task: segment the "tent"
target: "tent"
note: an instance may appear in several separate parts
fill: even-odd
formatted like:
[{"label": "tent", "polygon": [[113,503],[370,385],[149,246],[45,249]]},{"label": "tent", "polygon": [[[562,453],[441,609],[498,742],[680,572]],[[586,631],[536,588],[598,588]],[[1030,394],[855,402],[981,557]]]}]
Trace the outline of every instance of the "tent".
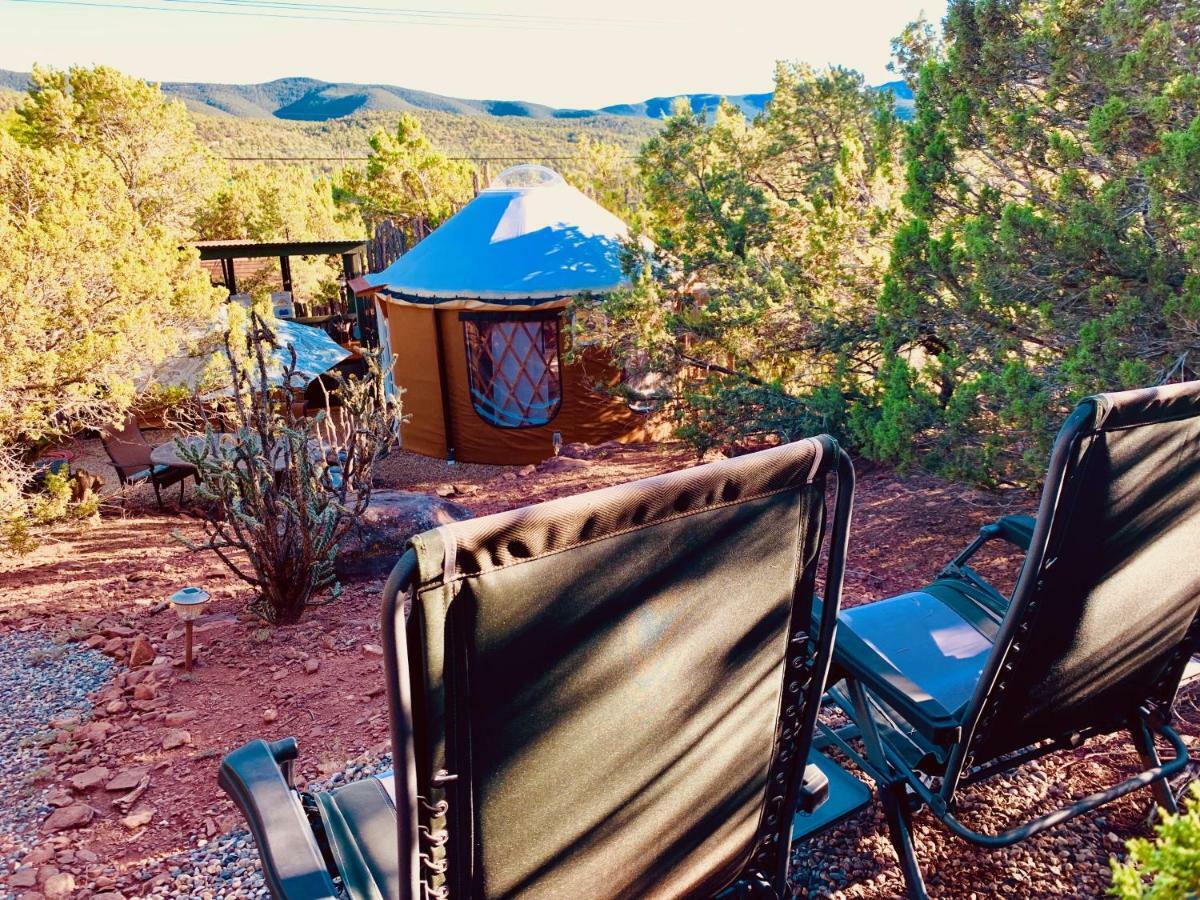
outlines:
[{"label": "tent", "polygon": [[[213,386],[204,382],[210,379],[227,384],[229,378],[221,339],[229,321],[223,308],[216,322],[196,331],[187,345],[157,365],[147,367],[138,378],[139,389],[145,390],[152,386],[169,387],[182,386],[191,391],[203,390]],[[281,385],[285,367],[290,361],[292,349],[296,354],[296,368],[290,387],[301,388],[351,355],[349,351],[334,342],[323,330],[280,318],[273,325],[279,347],[272,351],[268,366],[268,378],[272,384]],[[209,392],[206,396],[228,393],[229,387]]]},{"label": "tent", "polygon": [[525,165],[506,170],[467,205],[385,270],[354,281],[357,293],[374,295],[381,342],[395,383],[404,389],[404,411],[410,418],[402,433],[406,450],[468,462],[516,464],[540,461],[552,455],[555,435],[564,443],[645,440],[647,418],[606,389],[619,385],[621,374],[607,354],[581,340],[570,363],[564,358],[572,336],[563,315],[572,297],[609,292],[625,284],[619,251],[628,234],[625,224],[545,167]]}]

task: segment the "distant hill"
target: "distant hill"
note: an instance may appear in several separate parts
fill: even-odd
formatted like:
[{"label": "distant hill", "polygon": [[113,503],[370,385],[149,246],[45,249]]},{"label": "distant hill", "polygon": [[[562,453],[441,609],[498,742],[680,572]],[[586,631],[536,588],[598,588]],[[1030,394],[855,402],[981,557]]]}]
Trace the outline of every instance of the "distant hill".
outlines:
[{"label": "distant hill", "polygon": [[[378,84],[332,83],[304,77],[291,77],[258,84],[231,84],[180,82],[162,82],[163,92],[182,100],[192,111],[241,118],[274,119],[310,122],[324,122],[369,112],[390,113],[420,110],[466,116],[541,120],[625,118],[660,119],[668,114],[677,97],[665,96],[634,103],[612,105],[598,109],[560,109],[521,100],[476,100],[457,98],[390,85]],[[700,93],[682,95],[696,112],[711,112],[723,97],[751,117],[761,112],[772,97],[771,92],[739,95]],[[906,118],[911,115],[912,95],[906,83],[899,81],[877,86],[895,95],[899,113]],[[23,91],[29,74],[0,70],[0,87]]]}]

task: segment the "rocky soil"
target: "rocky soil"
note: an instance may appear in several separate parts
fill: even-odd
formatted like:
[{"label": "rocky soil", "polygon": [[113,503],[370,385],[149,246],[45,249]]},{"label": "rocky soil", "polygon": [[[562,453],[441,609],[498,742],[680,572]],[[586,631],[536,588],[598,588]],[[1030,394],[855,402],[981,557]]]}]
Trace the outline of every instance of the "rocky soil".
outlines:
[{"label": "rocky soil", "polygon": [[[93,527],[57,534],[25,559],[0,561],[0,824],[0,898],[263,897],[255,852],[233,807],[215,785],[219,757],[248,739],[296,736],[302,745],[298,779],[314,786],[364,776],[387,766],[388,741],[377,621],[381,579],[350,583],[339,603],[312,609],[297,626],[270,629],[244,613],[249,592],[214,560],[191,553],[170,537],[173,529],[197,535],[196,522],[173,507],[161,514],[140,495],[116,497]],[[862,466],[846,590],[847,603],[859,603],[920,585],[986,521],[1034,503],[1027,494],[993,497],[925,477]],[[917,816],[919,848],[934,897],[1100,896],[1107,883],[1107,861],[1130,835],[1143,833],[1147,796],[1139,793],[1011,850],[988,853],[951,837],[927,815]],[[567,455],[537,467],[454,466],[402,453],[385,461],[381,479],[388,487],[440,496],[480,515],[692,464],[695,457],[676,448],[567,448]],[[901,883],[879,808],[872,807],[796,851],[796,896],[896,897]],[[995,826],[1091,790],[1134,765],[1133,754],[1115,739],[1059,755],[974,791],[970,821]],[[214,597],[196,630],[197,664],[192,674],[181,671],[181,629],[164,598],[187,584],[202,584]],[[1179,705],[1191,742],[1200,732],[1196,695],[1186,688]],[[1013,576],[1012,554],[990,558],[983,567],[1002,584]]]}]

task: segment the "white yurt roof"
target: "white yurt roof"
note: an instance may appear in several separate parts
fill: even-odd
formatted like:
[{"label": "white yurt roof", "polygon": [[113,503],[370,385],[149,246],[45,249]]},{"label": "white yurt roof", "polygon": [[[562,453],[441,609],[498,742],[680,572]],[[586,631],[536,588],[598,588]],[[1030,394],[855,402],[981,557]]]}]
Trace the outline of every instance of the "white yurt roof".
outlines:
[{"label": "white yurt roof", "polygon": [[382,272],[366,276],[366,281],[391,299],[410,302],[480,301],[511,305],[610,291],[626,283],[618,252],[628,233],[626,224],[544,166],[524,165],[507,169],[466,206]]}]

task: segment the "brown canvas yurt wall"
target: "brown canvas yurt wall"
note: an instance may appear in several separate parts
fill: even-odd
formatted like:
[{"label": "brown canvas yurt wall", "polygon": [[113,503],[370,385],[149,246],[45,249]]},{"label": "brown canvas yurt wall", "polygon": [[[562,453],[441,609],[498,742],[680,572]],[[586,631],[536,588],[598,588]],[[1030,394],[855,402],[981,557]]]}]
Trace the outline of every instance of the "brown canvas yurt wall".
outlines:
[{"label": "brown canvas yurt wall", "polygon": [[[592,390],[590,384],[617,385],[622,375],[604,351],[586,347],[571,364],[564,360],[566,347],[560,347],[559,368],[562,395],[557,412],[547,424],[518,428],[494,426],[476,411],[470,392],[466,342],[461,310],[385,303],[386,310],[395,384],[404,389],[404,410],[409,419],[401,431],[404,449],[443,459],[448,453],[447,434],[457,461],[499,464],[536,463],[553,455],[553,434],[558,431],[564,443],[585,442],[593,445],[611,440],[639,441],[648,439],[646,416],[632,411],[622,399]],[[528,312],[530,318],[547,314]]]}]

